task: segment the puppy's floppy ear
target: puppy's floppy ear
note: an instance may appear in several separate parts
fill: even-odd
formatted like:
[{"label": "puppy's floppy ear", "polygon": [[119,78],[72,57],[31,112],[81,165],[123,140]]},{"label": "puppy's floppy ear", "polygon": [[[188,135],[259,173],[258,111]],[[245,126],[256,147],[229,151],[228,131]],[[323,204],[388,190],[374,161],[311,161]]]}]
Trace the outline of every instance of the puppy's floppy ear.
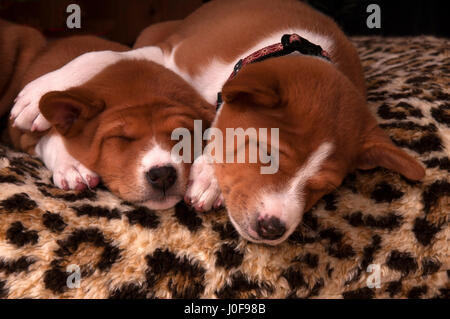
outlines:
[{"label": "puppy's floppy ear", "polygon": [[357,167],[360,169],[371,169],[378,166],[386,168],[399,173],[411,180],[420,180],[425,176],[425,171],[418,161],[399,148],[395,146],[385,132],[377,126],[369,132],[365,140],[361,149],[357,163]]},{"label": "puppy's floppy ear", "polygon": [[254,68],[254,65],[248,65],[246,70],[242,70],[236,77],[228,81],[224,86],[222,90],[222,96],[225,103],[238,103],[246,105],[251,105],[269,107],[276,107],[280,102],[279,83],[276,77],[272,77],[266,71],[264,74],[260,68]]},{"label": "puppy's floppy ear", "polygon": [[103,111],[105,105],[104,101],[94,98],[91,93],[80,89],[72,89],[65,91],[53,91],[46,94],[42,97],[39,104],[39,108],[44,117],[53,125],[60,134],[67,136],[73,136],[79,133],[85,123],[93,118]]}]

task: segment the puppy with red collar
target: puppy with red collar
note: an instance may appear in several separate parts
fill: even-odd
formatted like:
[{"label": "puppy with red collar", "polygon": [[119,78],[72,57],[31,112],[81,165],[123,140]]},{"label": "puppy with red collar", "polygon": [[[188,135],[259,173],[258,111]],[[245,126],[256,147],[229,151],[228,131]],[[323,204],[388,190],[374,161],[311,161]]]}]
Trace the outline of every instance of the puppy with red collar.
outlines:
[{"label": "puppy with red collar", "polygon": [[[52,124],[48,131],[25,131],[13,126],[11,122],[8,128],[9,141],[16,148],[38,156],[53,173],[53,181],[59,188],[81,190],[87,187],[95,187],[101,180],[114,193],[125,200],[154,209],[164,209],[172,207],[184,197],[191,165],[178,160],[170,151],[176,142],[171,140],[171,132],[179,126],[194,130],[194,119],[202,119],[205,127],[209,126],[214,116],[214,107],[208,103],[180,77],[158,64],[142,59],[120,61],[105,68],[94,65],[88,69],[98,73],[85,83],[67,87],[63,90],[49,92],[39,100],[39,111]],[[42,47],[26,68],[13,78],[18,81],[17,90],[42,75],[62,67],[70,61],[88,51],[111,50],[118,53],[130,50],[125,46],[93,36],[77,36],[57,40]],[[1,45],[6,51],[10,43],[6,37]],[[84,71],[80,68],[76,73]]]},{"label": "puppy with red collar", "polygon": [[[106,66],[120,59],[142,58],[161,64],[177,73],[193,86],[208,102],[220,105],[212,126],[222,132],[229,128],[257,129],[262,128],[277,128],[278,139],[272,139],[271,133],[266,140],[277,141],[274,145],[269,144],[270,151],[278,154],[277,171],[271,174],[261,174],[262,161],[241,163],[211,163],[205,154],[197,158],[191,170],[192,183],[187,192],[188,200],[199,208],[208,209],[221,190],[232,222],[241,235],[250,241],[274,245],[282,242],[293,232],[306,212],[325,194],[339,186],[346,174],[356,169],[368,169],[379,166],[393,170],[412,180],[420,180],[424,175],[424,169],[414,158],[393,145],[388,136],[379,128],[375,119],[366,106],[364,78],[356,50],[332,20],[299,1],[289,0],[232,0],[210,2],[183,20],[169,25],[166,38],[154,46],[144,47],[122,55],[109,52],[89,54],[30,84],[22,91],[14,110],[17,125],[24,127],[45,128],[47,124],[39,114],[37,105],[41,96],[51,89],[61,89],[61,79],[66,79],[66,85],[85,83],[97,73],[88,71],[71,77],[73,69],[101,63]],[[244,144],[230,148],[218,146],[217,150],[236,155],[240,152],[249,157],[249,137]]]}]

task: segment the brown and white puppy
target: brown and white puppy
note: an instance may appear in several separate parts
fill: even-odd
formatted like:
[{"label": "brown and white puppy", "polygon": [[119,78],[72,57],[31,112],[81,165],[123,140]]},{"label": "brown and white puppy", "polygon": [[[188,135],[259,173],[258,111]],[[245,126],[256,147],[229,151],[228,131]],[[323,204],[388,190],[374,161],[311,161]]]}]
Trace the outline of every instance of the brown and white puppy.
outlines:
[{"label": "brown and white puppy", "polygon": [[[155,63],[137,59],[118,62],[109,66],[85,83],[60,91],[49,92],[40,100],[39,107],[42,114],[52,125],[50,130],[44,133],[26,132],[10,126],[10,137],[15,147],[39,156],[52,171],[55,184],[63,189],[83,189],[87,186],[94,187],[99,181],[99,176],[110,190],[125,200],[147,206],[153,209],[165,209],[173,206],[183,198],[187,185],[190,163],[179,163],[170,151],[176,141],[171,141],[171,133],[177,126],[193,130],[194,119],[203,119],[205,128],[211,123],[214,115],[214,108],[206,102],[182,79],[174,73]],[[126,51],[127,47],[92,36],[79,36],[58,40],[47,46],[28,68],[23,77],[22,86],[42,75],[59,68],[83,53],[102,50]]]},{"label": "brown and white puppy", "polygon": [[[110,52],[85,56],[75,63],[68,65],[45,78],[39,79],[24,89],[16,105],[17,124],[26,127],[45,127],[45,121],[27,119],[36,117],[39,98],[49,89],[44,86],[45,80],[58,88],[58,79],[67,78],[73,69],[105,61],[141,57],[161,64],[181,75],[210,103],[216,103],[217,92],[222,92],[223,102],[212,125],[223,133],[228,128],[258,129],[263,128],[280,130],[278,142],[267,147],[279,155],[278,168],[274,174],[261,174],[262,160],[255,163],[218,163],[210,165],[206,154],[197,158],[191,170],[192,183],[187,192],[188,199],[197,207],[208,209],[213,198],[217,197],[218,189],[222,190],[230,218],[239,233],[250,241],[275,245],[285,240],[299,224],[305,211],[311,208],[318,199],[340,185],[345,175],[355,169],[366,169],[382,166],[400,173],[411,180],[420,180],[424,175],[424,169],[416,160],[395,146],[380,128],[366,106],[364,78],[356,50],[332,20],[299,1],[291,0],[269,0],[262,2],[258,0],[211,1],[180,22],[173,22],[166,38],[156,45],[128,52],[125,57]],[[330,60],[314,56],[298,54],[271,58],[242,67],[235,77],[227,81],[238,61],[263,48],[278,43],[284,34],[296,34],[325,50]],[[249,158],[249,137],[243,147],[222,148],[223,154],[231,151],[234,157],[241,151]],[[80,76],[70,77],[69,83],[86,80],[95,75],[87,72]],[[25,108],[26,101],[31,101]]]}]

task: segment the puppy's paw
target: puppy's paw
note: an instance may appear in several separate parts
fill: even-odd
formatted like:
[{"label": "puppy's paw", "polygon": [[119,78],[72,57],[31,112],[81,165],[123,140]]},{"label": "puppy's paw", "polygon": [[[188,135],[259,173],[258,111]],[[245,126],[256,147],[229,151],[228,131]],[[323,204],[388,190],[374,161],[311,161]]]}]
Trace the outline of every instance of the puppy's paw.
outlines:
[{"label": "puppy's paw", "polygon": [[188,187],[185,197],[185,201],[192,206],[198,211],[208,211],[212,208],[217,208],[223,205],[223,200],[217,180],[214,173],[214,169],[212,164],[207,162],[204,156],[202,155],[195,160],[191,168]]},{"label": "puppy's paw", "polygon": [[92,188],[96,187],[99,183],[100,179],[98,175],[88,169],[80,163],[75,160],[67,162],[60,163],[54,168],[53,175],[53,181],[56,186],[62,189],[67,190],[83,190],[87,188]]},{"label": "puppy's paw", "polygon": [[81,190],[87,187],[92,188],[98,185],[100,179],[98,175],[87,168],[69,154],[65,146],[63,138],[58,134],[50,134],[42,137],[37,144],[35,150],[38,157],[42,159],[47,168],[53,172],[53,182],[58,187],[67,190]]},{"label": "puppy's paw", "polygon": [[32,131],[37,130],[42,131],[50,128],[50,124],[40,113],[39,106],[39,102],[42,96],[52,90],[50,84],[45,82],[45,76],[44,76],[26,85],[16,99],[10,115],[14,121],[13,125],[18,128]]}]

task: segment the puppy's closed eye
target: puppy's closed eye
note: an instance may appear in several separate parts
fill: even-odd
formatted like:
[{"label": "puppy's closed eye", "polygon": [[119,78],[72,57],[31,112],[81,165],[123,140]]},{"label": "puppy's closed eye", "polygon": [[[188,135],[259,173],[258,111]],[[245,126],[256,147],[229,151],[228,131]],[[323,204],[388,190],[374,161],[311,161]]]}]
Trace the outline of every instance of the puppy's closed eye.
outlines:
[{"label": "puppy's closed eye", "polygon": [[136,140],[137,139],[133,137],[118,135],[114,135],[116,136],[110,136],[105,139],[108,140],[117,140],[121,142],[132,142]]}]

